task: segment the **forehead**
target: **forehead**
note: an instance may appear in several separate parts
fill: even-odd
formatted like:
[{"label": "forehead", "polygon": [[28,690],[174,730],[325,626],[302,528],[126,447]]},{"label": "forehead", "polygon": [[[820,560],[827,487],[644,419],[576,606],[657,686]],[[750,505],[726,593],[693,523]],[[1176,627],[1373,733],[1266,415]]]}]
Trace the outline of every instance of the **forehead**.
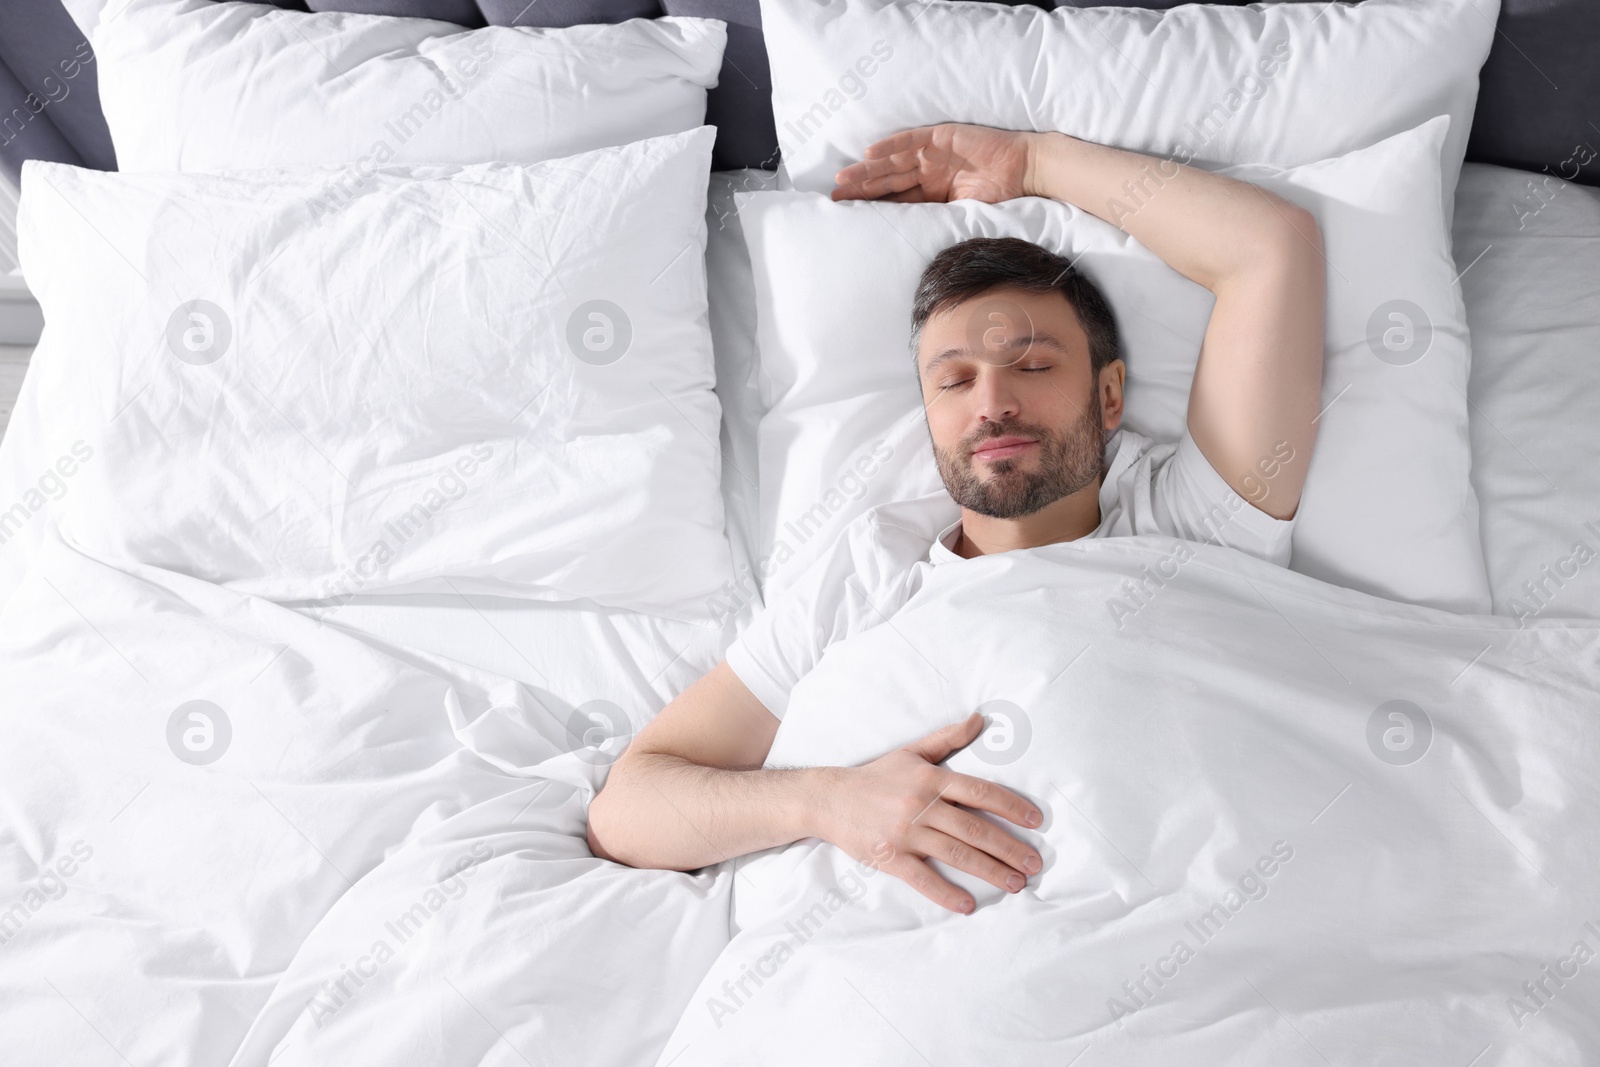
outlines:
[{"label": "forehead", "polygon": [[1088,358],[1088,340],[1075,311],[1064,295],[1057,291],[1035,293],[1009,288],[996,288],[962,301],[931,315],[920,334],[917,356],[920,367],[952,358],[981,358],[998,363],[1013,362],[1027,350],[1029,337],[1036,338],[1038,344]]}]

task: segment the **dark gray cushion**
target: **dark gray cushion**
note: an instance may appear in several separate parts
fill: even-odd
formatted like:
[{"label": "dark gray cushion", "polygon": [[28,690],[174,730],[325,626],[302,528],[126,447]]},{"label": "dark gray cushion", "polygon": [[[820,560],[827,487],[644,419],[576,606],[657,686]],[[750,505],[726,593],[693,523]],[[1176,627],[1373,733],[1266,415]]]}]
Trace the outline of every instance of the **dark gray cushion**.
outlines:
[{"label": "dark gray cushion", "polygon": [[310,11],[323,12],[327,11],[429,19],[454,23],[469,28],[483,27],[488,23],[475,0],[307,0],[306,6]]},{"label": "dark gray cushion", "polygon": [[711,165],[718,170],[752,167],[776,168],[778,151],[775,124],[770,104],[771,76],[762,33],[758,0],[662,0],[667,15],[717,18],[727,23],[727,42],[718,85],[708,96],[706,121],[719,128]]},{"label": "dark gray cushion", "polygon": [[1495,43],[1481,73],[1480,93],[1466,159],[1552,173],[1588,185],[1600,185],[1600,4],[1594,0],[1503,0]]},{"label": "dark gray cushion", "polygon": [[477,0],[490,25],[564,27],[589,23],[613,24],[635,18],[656,18],[664,13],[656,0],[531,0]]},{"label": "dark gray cushion", "polygon": [[0,167],[14,184],[18,181],[23,159],[36,158],[107,170],[116,169],[115,153],[99,103],[96,72],[91,48],[58,0],[14,0],[6,5],[0,37]]}]

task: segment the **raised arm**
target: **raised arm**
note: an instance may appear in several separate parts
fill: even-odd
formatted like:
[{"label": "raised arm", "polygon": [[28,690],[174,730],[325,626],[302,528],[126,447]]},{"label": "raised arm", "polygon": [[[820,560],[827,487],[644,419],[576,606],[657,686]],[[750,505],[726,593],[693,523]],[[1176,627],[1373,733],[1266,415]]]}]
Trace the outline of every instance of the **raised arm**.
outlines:
[{"label": "raised arm", "polygon": [[762,769],[779,724],[724,661],[669,704],[626,748],[589,808],[588,842],[596,856],[638,867],[690,870],[811,836],[831,842],[856,859],[906,881],[932,901],[957,912],[972,912],[973,897],[936,874],[924,858],[936,858],[1014,893],[1043,865],[1037,852],[959,804],[1005,817],[1020,826],[1038,827],[1042,820],[1030,802],[994,784],[936,765],[979,735],[984,721],[977,714],[856,768]]},{"label": "raised arm", "polygon": [[1188,415],[1189,432],[1210,463],[1241,496],[1277,519],[1291,518],[1297,508],[1316,435],[1321,390],[1326,279],[1321,233],[1312,214],[1260,187],[1172,161],[1088,142],[1060,133],[1013,132],[960,124],[942,124],[903,132],[869,147],[864,160],[839,171],[834,199],[883,198],[905,201],[939,201],[966,198],[995,202],[1029,194],[1064,200],[1121,228],[1180,273],[1211,291],[1216,298],[1192,385]]}]

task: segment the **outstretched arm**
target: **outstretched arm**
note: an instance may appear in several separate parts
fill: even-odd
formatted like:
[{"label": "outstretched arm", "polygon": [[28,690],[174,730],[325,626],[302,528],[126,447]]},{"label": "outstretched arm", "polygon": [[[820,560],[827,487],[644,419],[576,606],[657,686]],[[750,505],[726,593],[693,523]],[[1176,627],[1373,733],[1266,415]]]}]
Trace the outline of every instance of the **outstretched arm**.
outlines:
[{"label": "outstretched arm", "polygon": [[779,724],[724,661],[673,701],[634,740],[612,768],[603,790],[590,803],[587,836],[594,855],[638,867],[689,870],[808,837],[827,840],[860,862],[880,868],[948,909],[969,914],[975,907],[973,896],[936,874],[925,860],[938,859],[1015,894],[1043,866],[1040,854],[976,813],[982,810],[1028,828],[1038,828],[1042,817],[1029,801],[990,782],[954,772],[937,764],[978,737],[984,722],[977,713],[862,766],[848,768],[762,769]]},{"label": "outstretched arm", "polygon": [[[973,198],[993,203],[1027,194],[1064,200],[1121,228],[1186,277],[1209,289],[1216,298],[1191,389],[1187,427],[1207,460],[1241,496],[1275,518],[1291,518],[1297,509],[1316,434],[1321,389],[1325,302],[1325,261],[1320,230],[1311,213],[1258,186],[1164,159],[1088,142],[1064,134],[1003,131],[979,126],[944,124],[905,131],[869,147],[864,160],[839,171],[834,199],[879,198],[917,202]],[[1273,470],[1268,492],[1262,493],[1264,464]]]}]

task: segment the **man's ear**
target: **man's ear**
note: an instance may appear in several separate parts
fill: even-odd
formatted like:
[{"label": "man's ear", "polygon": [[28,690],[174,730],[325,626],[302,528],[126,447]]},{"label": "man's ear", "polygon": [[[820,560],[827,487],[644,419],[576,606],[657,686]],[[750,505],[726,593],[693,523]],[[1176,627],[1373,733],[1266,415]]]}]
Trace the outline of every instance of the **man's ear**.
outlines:
[{"label": "man's ear", "polygon": [[1101,369],[1097,377],[1097,387],[1102,409],[1103,429],[1109,432],[1119,428],[1124,409],[1124,392],[1126,373],[1126,364],[1119,357]]}]

